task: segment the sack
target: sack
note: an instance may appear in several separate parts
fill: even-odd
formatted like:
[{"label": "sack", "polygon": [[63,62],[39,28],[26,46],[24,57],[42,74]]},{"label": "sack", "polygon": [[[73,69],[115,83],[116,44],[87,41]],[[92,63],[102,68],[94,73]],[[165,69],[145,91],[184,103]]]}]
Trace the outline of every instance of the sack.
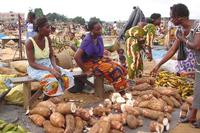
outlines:
[{"label": "sack", "polygon": [[187,59],[187,55],[186,50],[184,45],[186,45],[182,42],[181,41],[179,46],[177,58],[178,61],[185,60]]}]

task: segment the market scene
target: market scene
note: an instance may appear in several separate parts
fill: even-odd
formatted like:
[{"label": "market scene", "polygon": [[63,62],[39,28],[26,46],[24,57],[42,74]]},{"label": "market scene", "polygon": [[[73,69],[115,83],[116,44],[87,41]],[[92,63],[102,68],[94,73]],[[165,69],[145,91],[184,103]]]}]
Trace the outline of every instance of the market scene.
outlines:
[{"label": "market scene", "polygon": [[[98,2],[105,2],[105,8],[90,0],[80,3],[76,0],[72,3],[80,4],[81,9],[76,6],[77,14],[71,17],[63,12],[59,12],[69,7],[62,6],[57,10],[56,2],[43,2],[31,0],[29,2],[25,0],[13,2],[12,0],[8,0],[1,3],[7,9],[0,9],[0,133],[200,133],[200,26],[199,15],[195,16],[195,11],[194,6],[200,3],[196,1],[190,5],[186,0],[180,2],[176,0],[167,3],[162,0],[155,0],[156,4],[142,0],[138,2],[134,0],[127,6],[132,9],[126,14],[120,9],[113,8],[113,11],[106,11],[106,6],[114,6],[120,4],[125,7],[125,2],[111,0],[113,5],[103,0]],[[149,5],[152,9],[145,9],[142,1]],[[9,5],[22,5],[15,9],[7,6]],[[70,2],[62,0],[62,4],[70,6]],[[112,13],[117,14],[113,19],[105,19],[111,17]],[[165,6],[165,15],[160,9]],[[98,14],[101,8],[101,12],[105,18]],[[89,15],[92,10],[99,11]],[[53,5],[53,11],[49,9]],[[86,16],[82,14],[86,11]],[[126,16],[125,19],[119,17]]]}]

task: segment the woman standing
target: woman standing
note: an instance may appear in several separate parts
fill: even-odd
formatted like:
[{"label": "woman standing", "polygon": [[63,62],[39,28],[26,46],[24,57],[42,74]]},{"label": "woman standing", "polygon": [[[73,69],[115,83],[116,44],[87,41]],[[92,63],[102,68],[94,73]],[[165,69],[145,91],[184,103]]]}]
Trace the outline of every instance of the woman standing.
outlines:
[{"label": "woman standing", "polygon": [[[175,26],[181,25],[183,29],[184,33],[184,34],[186,37],[189,33],[191,29],[193,24],[189,19],[189,12],[186,6],[182,4],[177,4],[172,7],[171,6],[170,12],[171,20],[169,21],[173,22]],[[177,61],[179,62],[178,63],[176,67],[177,73],[178,74],[182,75],[191,76],[195,69],[194,68],[195,60],[193,52],[191,49],[185,48],[185,51],[187,55],[187,58],[184,60]],[[171,48],[169,49],[167,53],[161,61],[155,66],[151,72],[151,74],[155,76],[157,73],[162,64],[163,64],[169,60],[169,59],[173,57],[176,52],[178,51],[180,43],[180,40],[176,39],[173,44]],[[173,17],[175,18],[172,18]]]},{"label": "woman standing", "polygon": [[36,22],[36,30],[37,34],[33,37],[30,37],[27,43],[26,47],[26,51],[29,64],[29,67],[27,68],[28,74],[30,77],[39,81],[40,81],[41,86],[43,86],[43,91],[45,95],[50,96],[57,96],[63,94],[63,90],[71,88],[74,84],[73,75],[69,72],[66,71],[60,67],[56,65],[50,38],[49,39],[49,35],[51,31],[47,18],[43,17],[42,18],[38,18]]},{"label": "woman standing", "polygon": [[188,16],[184,16],[184,12],[188,12],[189,15],[189,11],[188,9],[185,5],[181,4],[176,4],[172,6],[171,10],[171,14],[172,22],[176,25],[180,25],[184,27],[187,26],[193,27],[188,34],[188,31],[177,31],[177,38],[181,41],[185,43],[186,47],[193,50],[195,55],[195,78],[194,91],[192,107],[191,115],[187,118],[183,120],[182,121],[182,122],[186,122],[189,121],[194,127],[199,128],[200,128],[200,120],[196,121],[196,117],[197,111],[198,110],[200,109],[200,23],[194,24],[190,21],[189,22]]},{"label": "woman standing", "polygon": [[[140,77],[142,76],[143,68],[143,59],[142,52],[143,50],[146,54],[150,62],[152,59],[152,53],[151,49],[153,42],[154,37],[156,30],[156,26],[161,24],[161,15],[156,13],[153,14],[152,14],[147,24],[143,22],[141,22],[136,26],[133,27],[126,31],[125,35],[127,39],[126,40],[127,59],[128,65],[128,73],[129,79],[132,79],[136,77]],[[146,52],[146,47],[148,51]]]}]

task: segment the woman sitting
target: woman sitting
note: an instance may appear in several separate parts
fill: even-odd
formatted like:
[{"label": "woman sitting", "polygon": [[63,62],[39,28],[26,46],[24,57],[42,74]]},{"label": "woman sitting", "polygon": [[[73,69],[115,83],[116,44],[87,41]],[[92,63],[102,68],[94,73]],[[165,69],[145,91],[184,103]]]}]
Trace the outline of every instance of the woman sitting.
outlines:
[{"label": "woman sitting", "polygon": [[31,36],[27,42],[26,49],[27,56],[29,64],[29,66],[27,69],[28,75],[33,79],[39,80],[42,87],[43,85],[43,90],[45,95],[50,96],[57,96],[63,94],[63,90],[71,88],[74,84],[74,80],[73,75],[60,67],[56,65],[50,38],[49,39],[49,35],[51,31],[47,18],[43,17],[42,18],[38,18],[36,22],[36,27],[37,35],[32,38]]},{"label": "woman sitting", "polygon": [[80,68],[88,75],[92,75],[93,74],[97,76],[104,76],[109,82],[109,83],[113,85],[116,91],[119,91],[127,88],[128,86],[126,78],[127,73],[125,68],[121,66],[107,57],[104,56],[105,53],[104,48],[103,40],[101,36],[102,32],[102,28],[101,24],[97,21],[90,21],[88,24],[88,28],[90,32],[88,33],[82,42],[80,47],[77,51],[75,55],[75,59]]}]

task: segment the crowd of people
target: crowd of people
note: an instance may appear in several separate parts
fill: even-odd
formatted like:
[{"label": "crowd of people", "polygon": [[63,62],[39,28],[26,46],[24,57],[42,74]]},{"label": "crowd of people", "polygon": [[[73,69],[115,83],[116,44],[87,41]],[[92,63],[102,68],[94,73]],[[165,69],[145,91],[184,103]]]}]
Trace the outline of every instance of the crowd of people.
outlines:
[{"label": "crowd of people", "polygon": [[[85,73],[89,76],[91,75],[102,76],[114,87],[115,91],[121,91],[129,88],[133,79],[135,78],[142,77],[143,71],[143,59],[145,55],[149,61],[153,61],[152,52],[152,48],[157,26],[159,26],[161,22],[161,15],[158,13],[153,13],[147,21],[139,22],[137,26],[132,27],[126,31],[126,52],[122,49],[117,51],[120,56],[120,63],[114,61],[106,55],[111,55],[104,47],[102,36],[103,31],[101,23],[95,20],[88,22],[88,31],[86,35],[81,38],[81,42],[74,40],[75,36],[75,33],[69,31],[69,38],[73,45],[71,47],[75,52],[74,58],[77,64],[82,70]],[[51,33],[51,27],[46,17],[38,18],[33,27],[33,22],[34,16],[29,15],[29,17],[26,47],[26,51],[29,64],[28,70],[28,74],[31,78],[39,80],[44,89],[44,94],[48,96],[57,96],[63,94],[64,91],[74,86],[74,79],[71,72],[69,72],[56,65],[53,51],[51,38],[49,36]],[[185,59],[178,60],[178,75],[195,75],[194,98],[191,113],[187,118],[179,120],[182,122],[190,122],[195,127],[200,128],[200,122],[196,121],[196,114],[198,109],[200,109],[200,60],[200,51],[199,53],[200,45],[200,27],[199,23],[192,23],[189,19],[189,11],[186,5],[182,4],[174,4],[170,9],[170,22],[176,26],[181,27],[181,30],[177,30],[176,34],[176,38],[172,43],[170,48],[162,60],[155,66],[151,72],[151,76],[156,76],[161,65],[168,61],[176,52],[180,50],[180,45],[183,45],[185,54],[187,55]],[[115,36],[117,34],[116,23],[115,22],[113,28]],[[32,30],[35,25],[34,36]],[[126,53],[126,57],[122,54]],[[30,30],[31,34],[28,34]],[[171,34],[170,30],[169,34]]]}]

